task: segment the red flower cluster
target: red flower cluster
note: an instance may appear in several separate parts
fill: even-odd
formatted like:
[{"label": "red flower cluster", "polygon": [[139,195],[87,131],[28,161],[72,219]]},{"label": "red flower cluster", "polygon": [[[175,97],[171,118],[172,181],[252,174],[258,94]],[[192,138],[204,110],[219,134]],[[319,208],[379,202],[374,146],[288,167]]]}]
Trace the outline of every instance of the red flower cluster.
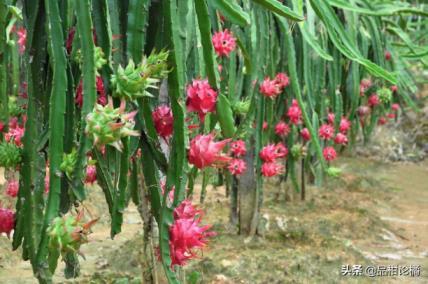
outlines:
[{"label": "red flower cluster", "polygon": [[93,184],[97,179],[97,175],[96,166],[94,165],[88,165],[86,168],[86,174],[85,183],[88,184]]},{"label": "red flower cluster", "polygon": [[231,52],[236,48],[236,40],[232,33],[227,29],[223,30],[225,31],[220,31],[215,33],[212,37],[212,41],[216,54],[220,57],[224,56],[228,57]]},{"label": "red flower cluster", "polygon": [[[96,88],[98,96],[97,103],[104,106],[107,104],[107,98],[104,87],[104,84],[101,76],[97,76],[96,79]],[[76,90],[75,103],[80,107],[82,107],[83,103],[83,80],[80,80],[79,84]]]},{"label": "red flower cluster", "polygon": [[262,164],[261,171],[262,175],[266,177],[270,177],[275,176],[282,173],[284,169],[283,165],[279,164],[277,161],[278,158],[285,158],[288,154],[288,149],[281,142],[276,144],[269,144],[262,148],[259,154],[260,158],[265,162]]},{"label": "red flower cluster", "polygon": [[19,48],[19,52],[21,55],[24,54],[26,47],[26,40],[27,32],[25,28],[24,27],[20,27],[16,32],[18,36],[18,40],[17,41]]},{"label": "red flower cluster", "polygon": [[374,107],[379,105],[380,103],[380,101],[378,95],[374,93],[374,94],[371,95],[368,100],[368,105],[373,108]]},{"label": "red flower cluster", "polygon": [[394,103],[393,105],[392,103],[391,109],[394,111],[398,111],[400,109],[400,105],[396,103]]},{"label": "red flower cluster", "polygon": [[319,131],[319,135],[322,139],[326,140],[330,140],[333,137],[334,133],[334,127],[332,125],[328,124],[323,124],[322,126],[321,124]]},{"label": "red flower cluster", "polygon": [[328,123],[333,125],[335,121],[335,114],[331,112],[330,111],[327,115],[327,119]]},{"label": "red flower cluster", "polygon": [[169,242],[171,258],[171,268],[175,265],[181,266],[186,265],[188,261],[197,257],[196,250],[200,250],[207,245],[208,241],[207,239],[215,235],[215,232],[209,231],[211,227],[210,225],[201,226],[202,211],[195,208],[192,204],[190,200],[184,200],[174,211],[174,221],[169,230],[169,234],[170,238]]},{"label": "red flower cluster", "polygon": [[341,133],[338,133],[335,138],[334,141],[337,144],[343,145],[347,145],[348,141],[348,140],[347,136]]},{"label": "red flower cluster", "polygon": [[164,105],[160,106],[158,106],[152,113],[152,117],[154,122],[155,128],[159,136],[160,136],[165,139],[171,136],[173,132],[173,116],[172,111],[168,106]]},{"label": "red flower cluster", "polygon": [[8,237],[9,237],[11,233],[14,228],[15,224],[15,214],[12,210],[0,207],[0,234],[2,233],[6,233]]},{"label": "red flower cluster", "polygon": [[230,147],[232,154],[236,157],[240,157],[245,155],[246,153],[246,146],[244,141],[242,140],[237,140],[232,142],[231,141]]},{"label": "red flower cluster", "polygon": [[339,130],[341,133],[346,134],[349,129],[350,129],[351,125],[351,123],[347,118],[343,117],[342,116],[339,126]]},{"label": "red flower cluster", "polygon": [[335,149],[332,147],[328,146],[323,149],[323,155],[325,160],[328,161],[332,161],[332,160],[336,159],[337,154],[336,153]]},{"label": "red flower cluster", "polygon": [[227,168],[232,175],[239,175],[245,172],[247,168],[244,160],[239,158],[246,154],[246,146],[244,141],[242,140],[237,140],[230,143],[230,150],[231,154],[236,158],[231,159],[230,161]]},{"label": "red flower cluster", "polygon": [[272,99],[277,97],[289,83],[289,79],[287,75],[284,73],[278,73],[274,79],[272,80],[268,77],[267,76],[261,84],[259,89],[260,93],[264,95],[264,96]]},{"label": "red flower cluster", "polygon": [[12,142],[18,147],[22,146],[22,139],[24,135],[24,129],[23,125],[19,125],[18,120],[16,117],[14,117],[10,119],[9,124],[9,130],[4,136],[6,142]]},{"label": "red flower cluster", "polygon": [[384,56],[385,56],[385,60],[387,61],[391,60],[391,58],[392,56],[390,51],[386,50]]},{"label": "red flower cluster", "polygon": [[300,134],[303,140],[305,141],[309,141],[311,138],[311,136],[309,130],[307,128],[303,128],[300,132]]},{"label": "red flower cluster", "polygon": [[294,99],[293,98],[292,103],[287,112],[287,116],[289,117],[291,123],[295,125],[300,123],[302,118],[302,112],[298,104],[297,100]]},{"label": "red flower cluster", "polygon": [[239,175],[245,172],[247,168],[244,160],[235,158],[230,161],[228,167],[227,167],[229,171],[232,175]]},{"label": "red flower cluster", "polygon": [[187,102],[186,100],[187,111],[192,112],[197,112],[201,121],[204,121],[205,115],[210,112],[214,112],[215,110],[218,93],[212,89],[207,80],[195,80],[191,84],[187,86]]},{"label": "red flower cluster", "polygon": [[13,179],[11,180],[9,180],[6,187],[6,195],[7,195],[14,198],[15,197],[18,195],[19,187],[19,182],[17,180]]},{"label": "red flower cluster", "polygon": [[214,142],[214,134],[209,134],[207,135],[198,135],[190,141],[190,148],[188,153],[188,157],[189,163],[194,165],[200,169],[214,165],[223,164],[229,162],[231,158],[227,156],[221,154],[221,152],[226,145],[230,140],[230,139],[223,140],[218,142]]},{"label": "red flower cluster", "polygon": [[287,137],[291,130],[289,125],[283,121],[281,121],[277,123],[275,127],[275,131],[276,135],[280,136],[281,137]]}]

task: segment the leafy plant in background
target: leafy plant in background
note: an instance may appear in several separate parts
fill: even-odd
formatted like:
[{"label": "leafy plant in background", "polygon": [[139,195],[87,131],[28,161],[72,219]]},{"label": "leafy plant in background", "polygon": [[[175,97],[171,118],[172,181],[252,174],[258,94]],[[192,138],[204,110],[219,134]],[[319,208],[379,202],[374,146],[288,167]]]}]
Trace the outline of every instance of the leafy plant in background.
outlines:
[{"label": "leafy plant in background", "polygon": [[[208,225],[201,225],[202,211],[191,204],[197,177],[202,177],[201,202],[206,195],[208,183],[224,184],[231,199],[231,222],[238,226],[240,234],[252,236],[257,234],[259,214],[263,204],[263,181],[276,175],[281,183],[289,181],[304,200],[306,181],[321,185],[325,176],[337,176],[341,171],[330,164],[346,147],[352,149],[361,133],[367,144],[375,127],[395,118],[401,109],[417,108],[412,99],[417,88],[408,68],[416,63],[426,68],[428,52],[426,48],[427,10],[423,3],[396,1],[293,0],[289,1],[265,0],[182,0],[138,0],[20,1],[0,0],[0,128],[3,134],[0,146],[0,166],[7,168],[6,178],[12,186],[19,180],[18,197],[0,208],[1,232],[9,235],[14,228],[12,248],[23,247],[23,259],[31,261],[34,274],[41,283],[50,283],[59,258],[66,262],[66,277],[79,275],[78,249],[93,223],[84,224],[79,206],[86,198],[89,185],[96,180],[104,193],[111,219],[111,238],[120,233],[124,210],[131,200],[138,206],[144,222],[144,249],[147,266],[159,259],[170,283],[178,283],[177,268],[196,256],[214,234]],[[156,270],[144,271],[144,281],[154,282]],[[158,247],[151,247],[155,226],[159,234]],[[82,226],[84,235],[67,235]],[[216,172],[218,180],[209,179]],[[16,212],[10,210],[15,202]]]}]

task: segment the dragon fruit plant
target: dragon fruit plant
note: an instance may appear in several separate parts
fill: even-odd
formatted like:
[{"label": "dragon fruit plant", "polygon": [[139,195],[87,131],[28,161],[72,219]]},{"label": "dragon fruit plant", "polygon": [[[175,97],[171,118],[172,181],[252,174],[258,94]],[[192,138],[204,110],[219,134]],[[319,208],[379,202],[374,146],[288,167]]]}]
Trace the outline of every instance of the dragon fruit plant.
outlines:
[{"label": "dragon fruit plant", "polygon": [[[55,218],[47,229],[47,233],[49,237],[49,254],[48,259],[49,269],[53,274],[56,268],[59,255],[64,259],[76,258],[78,254],[82,254],[79,251],[81,245],[88,242],[88,236],[91,231],[91,227],[96,223],[98,219],[92,220],[86,223],[83,222],[84,212],[82,209],[76,216],[70,215]],[[73,275],[74,277],[78,275]]]},{"label": "dragon fruit plant", "polygon": [[[208,184],[224,184],[230,199],[230,220],[244,236],[258,235],[259,214],[263,206],[264,184],[276,179],[289,183],[305,200],[306,183],[310,181],[321,187],[325,178],[341,175],[336,161],[343,151],[349,151],[362,138],[367,144],[375,128],[394,120],[409,107],[415,107],[412,97],[416,90],[415,83],[406,66],[408,59],[425,61],[423,36],[426,12],[401,0],[388,3],[338,3],[324,0],[290,1],[266,0],[197,0],[57,1],[53,0],[15,1],[0,0],[0,167],[5,167],[8,183],[5,193],[8,201],[0,206],[0,232],[12,237],[13,250],[21,247],[40,283],[51,283],[58,261],[65,261],[67,278],[79,275],[79,247],[90,239],[89,230],[95,221],[84,223],[82,213],[74,214],[76,207],[84,202],[93,184],[101,187],[111,220],[111,238],[120,233],[125,209],[132,200],[143,212],[146,268],[159,260],[169,283],[178,283],[177,270],[199,256],[214,235],[209,224],[203,224],[203,203],[199,208],[191,202],[196,182],[202,179],[201,202],[208,193]],[[144,282],[153,283],[157,277],[155,268],[143,272]],[[155,236],[155,226],[159,237],[155,249],[150,240]]]},{"label": "dragon fruit plant", "polygon": [[133,130],[135,123],[134,118],[137,111],[135,111],[128,113],[124,113],[126,105],[125,101],[123,100],[119,108],[114,108],[112,99],[106,106],[103,106],[96,104],[93,112],[89,113],[86,118],[86,126],[85,130],[86,134],[92,138],[94,146],[99,148],[106,145],[110,145],[116,148],[117,150],[122,151],[123,145],[121,139],[131,136],[139,136],[139,131]]}]

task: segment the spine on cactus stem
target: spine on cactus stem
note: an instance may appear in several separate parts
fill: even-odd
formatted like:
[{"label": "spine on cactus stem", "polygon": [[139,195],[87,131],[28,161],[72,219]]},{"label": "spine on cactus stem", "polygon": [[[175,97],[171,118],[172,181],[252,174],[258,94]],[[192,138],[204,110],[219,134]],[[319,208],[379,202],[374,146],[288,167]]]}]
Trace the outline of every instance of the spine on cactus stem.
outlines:
[{"label": "spine on cactus stem", "polygon": [[81,130],[79,139],[80,143],[78,150],[78,155],[76,164],[73,172],[72,189],[74,194],[79,201],[85,199],[85,193],[83,181],[84,168],[87,162],[87,153],[91,147],[91,142],[84,132],[86,124],[86,117],[93,109],[95,105],[97,95],[96,92],[96,78],[95,55],[95,47],[93,39],[93,30],[91,14],[91,8],[89,0],[76,1],[76,7],[77,29],[79,33],[81,47],[83,58],[82,68],[83,76],[83,104],[81,112]]},{"label": "spine on cactus stem", "polygon": [[39,277],[45,281],[52,276],[45,270],[45,263],[47,255],[47,250],[48,238],[46,230],[53,219],[58,216],[59,210],[59,200],[61,184],[60,166],[62,162],[63,152],[63,144],[65,104],[67,81],[67,76],[66,71],[67,69],[65,51],[63,47],[64,39],[61,23],[58,2],[54,0],[45,0],[45,9],[47,17],[49,41],[49,49],[53,73],[53,78],[50,102],[50,114],[49,125],[50,129],[49,144],[49,150],[50,170],[49,176],[50,184],[47,204],[44,217],[43,229],[36,260],[39,271]]}]

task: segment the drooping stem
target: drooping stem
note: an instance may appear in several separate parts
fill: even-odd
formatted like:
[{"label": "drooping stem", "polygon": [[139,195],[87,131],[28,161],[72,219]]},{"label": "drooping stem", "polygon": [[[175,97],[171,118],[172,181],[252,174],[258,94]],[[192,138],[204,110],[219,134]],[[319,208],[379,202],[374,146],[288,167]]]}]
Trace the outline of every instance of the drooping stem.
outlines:
[{"label": "drooping stem", "polygon": [[50,164],[49,179],[50,181],[48,199],[44,217],[43,228],[37,256],[38,275],[40,283],[50,282],[51,274],[47,272],[45,263],[47,255],[48,238],[46,231],[50,223],[59,214],[59,208],[61,181],[61,173],[60,166],[62,162],[63,154],[64,131],[65,127],[64,122],[65,106],[65,102],[67,87],[67,76],[66,72],[67,66],[64,46],[64,38],[58,4],[56,0],[45,0],[45,9],[47,17],[47,29],[49,40],[49,51],[53,73],[53,78],[50,102],[49,123],[50,134],[49,137],[49,158]]},{"label": "drooping stem", "polygon": [[82,68],[83,72],[83,104],[81,112],[81,120],[80,143],[78,150],[78,157],[73,174],[72,189],[77,199],[81,200],[85,199],[85,192],[83,182],[83,178],[84,168],[87,162],[87,153],[91,147],[90,141],[84,132],[86,124],[86,116],[92,111],[96,101],[96,85],[95,48],[93,39],[91,11],[90,1],[88,0],[76,1],[76,10],[77,26],[79,34],[82,54],[83,58],[83,64]]}]

